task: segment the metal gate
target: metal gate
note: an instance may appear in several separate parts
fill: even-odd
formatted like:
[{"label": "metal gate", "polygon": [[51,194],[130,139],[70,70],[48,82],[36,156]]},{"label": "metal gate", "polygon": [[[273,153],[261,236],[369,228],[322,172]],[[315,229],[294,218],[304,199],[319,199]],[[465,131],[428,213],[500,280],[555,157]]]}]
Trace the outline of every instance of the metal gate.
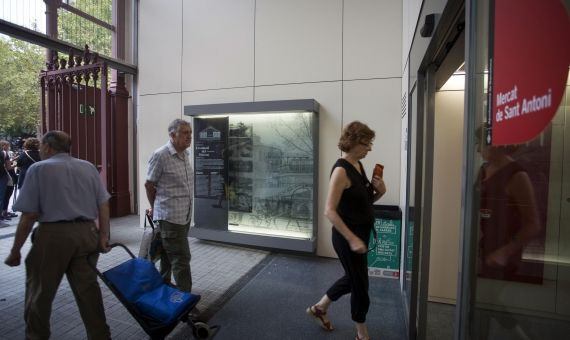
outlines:
[{"label": "metal gate", "polygon": [[127,106],[128,94],[123,84],[113,84],[111,92],[108,88],[108,69],[106,63],[98,60],[98,53],[91,53],[86,45],[83,55],[75,55],[71,51],[67,59],[58,59],[56,54],[47,65],[47,70],[40,72],[41,96],[41,133],[53,130],[61,130],[69,134],[72,140],[71,155],[77,158],[89,161],[96,166],[104,183],[112,196],[110,202],[111,216],[122,216],[130,213],[130,194],[128,188],[128,141]]}]

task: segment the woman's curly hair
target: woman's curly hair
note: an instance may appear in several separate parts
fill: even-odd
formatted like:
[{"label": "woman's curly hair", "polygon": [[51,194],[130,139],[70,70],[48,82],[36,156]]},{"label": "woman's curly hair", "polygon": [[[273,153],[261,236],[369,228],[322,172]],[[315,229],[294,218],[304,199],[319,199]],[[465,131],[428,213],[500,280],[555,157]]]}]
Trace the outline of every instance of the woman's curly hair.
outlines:
[{"label": "woman's curly hair", "polygon": [[39,147],[40,143],[39,139],[32,137],[26,139],[23,145],[24,148],[28,150],[39,150]]},{"label": "woman's curly hair", "polygon": [[353,121],[344,127],[338,144],[339,149],[344,152],[348,152],[358,144],[361,143],[370,143],[375,137],[375,132],[371,129],[365,124],[359,121]]}]

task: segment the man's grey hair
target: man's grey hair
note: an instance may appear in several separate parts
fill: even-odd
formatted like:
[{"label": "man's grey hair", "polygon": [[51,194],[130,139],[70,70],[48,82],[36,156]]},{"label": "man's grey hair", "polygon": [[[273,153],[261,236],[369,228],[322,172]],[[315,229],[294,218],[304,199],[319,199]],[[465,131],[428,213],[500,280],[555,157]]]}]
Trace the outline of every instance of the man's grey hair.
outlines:
[{"label": "man's grey hair", "polygon": [[190,122],[187,121],[183,119],[175,119],[169,124],[168,128],[168,132],[169,136],[170,136],[178,132],[179,127],[183,125],[187,125],[190,126]]},{"label": "man's grey hair", "polygon": [[71,139],[69,135],[62,131],[54,130],[50,131],[43,135],[42,140],[42,144],[46,144],[53,150],[58,153],[64,152],[69,154],[71,146]]}]

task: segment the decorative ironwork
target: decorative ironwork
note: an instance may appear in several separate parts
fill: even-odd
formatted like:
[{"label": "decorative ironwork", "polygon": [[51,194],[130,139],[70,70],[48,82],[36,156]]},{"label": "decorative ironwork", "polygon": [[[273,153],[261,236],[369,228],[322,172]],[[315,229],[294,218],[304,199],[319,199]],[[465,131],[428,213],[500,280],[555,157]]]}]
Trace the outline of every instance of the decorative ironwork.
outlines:
[{"label": "decorative ironwork", "polygon": [[99,61],[98,54],[90,51],[86,44],[82,55],[75,55],[72,50],[66,58],[59,58],[57,53],[52,53],[50,62],[46,63],[46,70],[40,73],[40,82],[42,86],[42,117],[41,128],[43,132],[54,130],[61,130],[66,132],[72,137],[72,156],[92,162],[101,172],[102,179],[106,179],[109,162],[109,155],[112,151],[107,146],[107,140],[111,140],[108,134],[111,129],[108,113],[111,98],[107,86],[107,64]]}]

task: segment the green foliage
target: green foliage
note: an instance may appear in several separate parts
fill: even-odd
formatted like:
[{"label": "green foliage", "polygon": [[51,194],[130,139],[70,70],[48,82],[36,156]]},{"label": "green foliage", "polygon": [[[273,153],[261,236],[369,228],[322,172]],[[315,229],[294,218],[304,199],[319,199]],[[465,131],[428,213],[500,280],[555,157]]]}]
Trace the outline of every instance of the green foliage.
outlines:
[{"label": "green foliage", "polygon": [[0,135],[9,136],[15,136],[27,135],[35,133],[39,124],[40,116],[40,89],[38,77],[39,71],[43,68],[45,59],[45,49],[25,42],[13,39],[7,39],[0,37]]},{"label": "green foliage", "polygon": [[[45,68],[45,49],[41,47],[17,40],[0,36],[0,137],[14,137],[35,134],[39,125],[41,112],[40,103],[41,96],[38,73]],[[70,12],[60,9],[58,20],[59,38],[73,44],[82,49],[85,44],[89,45],[91,51],[104,55],[111,56],[111,32],[107,29],[96,25]],[[104,22],[111,23],[112,13],[111,0],[71,0],[68,4]],[[60,58],[67,58],[66,54],[59,53]]]},{"label": "green foliage", "polygon": [[[59,10],[58,25],[58,34],[60,39],[71,43],[83,49],[84,45],[88,45],[91,51],[104,55],[111,56],[111,31],[106,28],[97,25],[85,19],[65,10]],[[68,2],[70,5],[106,23],[111,23],[112,19],[112,4],[111,0],[100,0],[96,1],[90,0],[76,0]]]}]

